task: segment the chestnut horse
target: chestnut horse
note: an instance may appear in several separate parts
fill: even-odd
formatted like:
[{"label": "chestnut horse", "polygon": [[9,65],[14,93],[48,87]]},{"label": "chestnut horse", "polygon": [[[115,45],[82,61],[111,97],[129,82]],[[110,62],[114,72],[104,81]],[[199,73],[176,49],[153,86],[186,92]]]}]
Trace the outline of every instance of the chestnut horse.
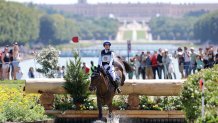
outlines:
[{"label": "chestnut horse", "polygon": [[[112,116],[112,103],[114,95],[115,95],[116,89],[113,83],[110,81],[109,76],[103,68],[99,68],[101,69],[99,70],[96,68],[91,76],[91,83],[89,88],[91,92],[92,91],[96,89],[97,89],[96,92],[97,100],[97,104],[99,112],[98,117],[100,119],[102,119],[102,107],[103,105],[107,105],[109,109],[109,118],[113,117]],[[116,76],[119,76],[121,81],[121,86],[124,85],[125,77],[126,72],[130,72],[132,69],[130,65],[126,62],[121,60],[119,57],[115,59],[114,64],[115,68]]]}]

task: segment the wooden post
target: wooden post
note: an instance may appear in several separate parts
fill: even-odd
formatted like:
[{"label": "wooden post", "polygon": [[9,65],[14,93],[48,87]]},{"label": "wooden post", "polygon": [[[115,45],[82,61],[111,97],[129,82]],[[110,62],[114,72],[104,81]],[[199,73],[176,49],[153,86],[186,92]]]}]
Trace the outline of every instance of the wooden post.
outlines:
[{"label": "wooden post", "polygon": [[139,95],[135,94],[130,94],[128,97],[128,105],[129,105],[128,109],[132,110],[136,110],[139,109],[140,105],[139,107],[140,102]]},{"label": "wooden post", "polygon": [[40,97],[40,103],[45,109],[46,110],[52,110],[53,109],[54,95],[55,94],[49,93],[42,93]]}]

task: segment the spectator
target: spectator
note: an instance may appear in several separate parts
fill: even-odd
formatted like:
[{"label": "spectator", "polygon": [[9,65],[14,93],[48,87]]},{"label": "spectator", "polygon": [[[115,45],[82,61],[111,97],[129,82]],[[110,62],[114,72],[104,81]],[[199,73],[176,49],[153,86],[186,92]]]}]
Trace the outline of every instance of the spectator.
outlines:
[{"label": "spectator", "polygon": [[130,60],[130,66],[131,66],[133,70],[130,72],[128,74],[129,79],[132,79],[133,78],[133,74],[135,69],[134,60],[132,57]]},{"label": "spectator", "polygon": [[161,48],[159,49],[159,53],[157,57],[158,71],[158,75],[159,79],[162,79],[162,72],[164,72],[164,68],[162,58],[164,52],[163,52]]},{"label": "spectator", "polygon": [[215,64],[218,64],[218,49],[217,47],[217,52],[215,58]]},{"label": "spectator", "polygon": [[208,52],[208,67],[211,68],[213,67],[215,61],[214,60],[215,55],[214,57],[214,55],[213,48],[210,48]]},{"label": "spectator", "polygon": [[63,73],[64,75],[63,71],[59,65],[57,68],[57,78],[63,78]]},{"label": "spectator", "polygon": [[0,80],[3,80],[2,73],[3,75],[2,70],[2,63],[3,65],[1,58],[2,60],[2,51],[0,49]]},{"label": "spectator", "polygon": [[208,56],[209,52],[209,48],[206,48],[203,59],[204,64],[204,68],[208,68],[209,66],[209,60]]},{"label": "spectator", "polygon": [[65,66],[62,66],[63,76],[64,78],[65,74]]},{"label": "spectator", "polygon": [[94,63],[95,62],[91,61],[91,76],[94,71],[96,67],[95,65],[94,67]]},{"label": "spectator", "polygon": [[173,61],[172,63],[172,58],[173,58],[172,54],[168,54],[169,58],[169,65],[168,69],[169,75],[169,79],[173,79],[172,76],[173,73],[174,79],[176,79],[176,77]]},{"label": "spectator", "polygon": [[13,52],[15,44],[14,42],[12,47],[9,51],[10,59],[9,70],[8,71],[10,76],[11,74],[11,78],[14,79],[15,71],[14,72],[14,67],[12,61],[13,63]]},{"label": "spectator", "polygon": [[195,74],[196,68],[196,64],[197,66],[196,61],[196,55],[197,55],[194,51],[194,47],[189,48],[191,49],[191,55],[190,53],[191,59],[189,71],[189,73],[190,75],[192,70],[194,75]]},{"label": "spectator", "polygon": [[31,67],[29,68],[28,77],[31,78],[35,78],[34,71],[33,67]]},{"label": "spectator", "polygon": [[146,76],[145,69],[145,55],[143,51],[140,56],[140,64],[141,62],[140,67],[140,72],[142,76],[142,79],[145,79],[146,78],[145,74]]},{"label": "spectator", "polygon": [[139,79],[140,71],[140,59],[138,55],[136,55],[134,59],[135,71],[136,80],[137,79]]},{"label": "spectator", "polygon": [[8,52],[9,48],[8,50],[9,46],[7,44],[2,55],[2,60],[1,58],[2,64],[2,69],[3,75],[2,73],[3,79],[9,79],[9,71],[10,57],[9,50]]},{"label": "spectator", "polygon": [[165,49],[165,51],[162,59],[164,67],[164,72],[165,70],[164,74],[165,73],[164,77],[165,75],[165,79],[171,79],[172,77],[169,70],[169,66],[171,62],[171,60],[168,55],[168,49]]},{"label": "spectator", "polygon": [[157,57],[158,56],[157,51],[154,51],[154,53],[151,58],[152,66],[152,68],[154,79],[156,79],[156,71],[158,75],[158,70]]},{"label": "spectator", "polygon": [[17,43],[17,41],[14,45],[13,50],[11,51],[13,55],[11,59],[12,61],[12,69],[14,80],[16,80],[16,73],[17,73],[20,60],[19,47]]},{"label": "spectator", "polygon": [[22,80],[21,79],[23,75],[23,73],[20,68],[21,67],[17,67],[16,76],[17,81],[18,80]]},{"label": "spectator", "polygon": [[177,52],[178,51],[177,57],[178,59],[179,71],[181,74],[182,78],[186,77],[184,75],[184,63],[185,59],[184,61],[184,56],[181,48],[178,48]]},{"label": "spectator", "polygon": [[202,59],[204,56],[203,49],[201,48],[199,48],[199,53],[198,53],[201,57]]},{"label": "spectator", "polygon": [[204,65],[201,55],[197,55],[196,61],[197,63],[197,71],[199,71],[204,68]]},{"label": "spectator", "polygon": [[184,47],[184,60],[185,60],[184,64],[185,74],[185,78],[187,78],[189,74],[190,63],[191,61],[190,52],[189,52],[187,47]]},{"label": "spectator", "polygon": [[147,56],[145,60],[145,66],[146,72],[145,72],[148,79],[153,79],[154,77],[152,69],[152,65],[150,52],[149,50],[147,53]]},{"label": "spectator", "polygon": [[82,68],[85,74],[89,75],[90,69],[87,67],[85,62],[83,62],[83,64]]}]

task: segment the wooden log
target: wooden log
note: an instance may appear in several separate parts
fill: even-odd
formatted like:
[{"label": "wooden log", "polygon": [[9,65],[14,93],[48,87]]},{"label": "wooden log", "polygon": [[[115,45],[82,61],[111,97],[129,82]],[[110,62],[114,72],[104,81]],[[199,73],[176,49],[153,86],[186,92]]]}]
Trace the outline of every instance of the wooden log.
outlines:
[{"label": "wooden log", "polygon": [[[112,113],[121,117],[134,118],[185,118],[184,113],[181,111],[166,111],[142,110],[116,110]],[[73,118],[97,118],[98,114],[98,111],[96,110],[86,110],[82,111],[68,110],[63,112],[61,111],[47,110],[45,114],[54,115],[58,117]],[[106,118],[107,117],[108,111],[104,110],[103,109],[103,114]]]},{"label": "wooden log", "polygon": [[[124,86],[121,87],[122,92],[121,95],[137,94],[138,95],[157,96],[178,96],[182,88],[183,82],[186,80],[126,80]],[[62,94],[66,93],[66,91],[63,87],[63,85],[65,81],[64,79],[27,79],[25,85],[25,92],[28,93],[35,93],[44,92],[56,94]]]},{"label": "wooden log", "polygon": [[58,94],[62,94],[66,93],[66,91],[63,87],[63,85],[65,81],[64,79],[27,79],[25,83],[24,91],[27,93],[43,93],[41,92],[46,93],[44,92],[49,93]]}]

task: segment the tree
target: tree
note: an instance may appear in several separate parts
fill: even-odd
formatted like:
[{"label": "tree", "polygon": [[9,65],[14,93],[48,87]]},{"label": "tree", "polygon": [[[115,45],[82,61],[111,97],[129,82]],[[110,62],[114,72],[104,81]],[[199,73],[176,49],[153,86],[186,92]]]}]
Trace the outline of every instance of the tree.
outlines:
[{"label": "tree", "polygon": [[55,72],[57,68],[59,53],[59,51],[54,48],[55,47],[49,46],[48,47],[41,50],[36,56],[36,60],[42,67],[43,68],[38,68],[37,71],[44,74],[46,77],[50,78],[54,78]]},{"label": "tree", "polygon": [[217,38],[218,30],[218,11],[216,12],[209,13],[203,16],[198,20],[194,26],[194,36],[197,40],[198,39],[202,41],[200,42],[211,41],[211,43],[218,44],[218,36]]},{"label": "tree", "polygon": [[81,59],[76,52],[75,54],[74,52],[74,59],[69,61],[69,63],[67,63],[66,72],[66,76],[65,74],[64,78],[66,81],[64,85],[65,90],[66,89],[73,99],[73,103],[76,105],[77,109],[80,109],[80,105],[85,103],[84,102],[89,98],[87,97],[91,94],[88,91],[88,89],[90,82],[88,79],[88,75],[85,74],[81,67]]},{"label": "tree", "polygon": [[158,39],[158,37],[161,37],[161,40],[187,40],[194,39],[193,33],[194,23],[196,22],[197,18],[195,17],[175,18],[165,17],[158,17],[154,18],[149,22],[149,27],[151,28],[151,32],[153,36],[154,39]]},{"label": "tree", "polygon": [[38,42],[42,42],[44,44],[60,44],[69,42],[69,40],[73,37],[71,36],[77,35],[77,31],[78,29],[76,25],[74,24],[73,20],[67,19],[65,19],[62,15],[56,14],[52,14],[54,15],[45,15],[41,17],[40,22],[40,31],[39,38]]},{"label": "tree", "polygon": [[39,28],[39,12],[34,10],[34,9],[26,7],[23,5],[18,3],[1,1],[0,4],[0,15],[1,19],[0,24],[0,43],[2,44],[6,44],[11,43],[15,41],[25,43],[29,41],[30,40],[35,40],[38,38]]}]

